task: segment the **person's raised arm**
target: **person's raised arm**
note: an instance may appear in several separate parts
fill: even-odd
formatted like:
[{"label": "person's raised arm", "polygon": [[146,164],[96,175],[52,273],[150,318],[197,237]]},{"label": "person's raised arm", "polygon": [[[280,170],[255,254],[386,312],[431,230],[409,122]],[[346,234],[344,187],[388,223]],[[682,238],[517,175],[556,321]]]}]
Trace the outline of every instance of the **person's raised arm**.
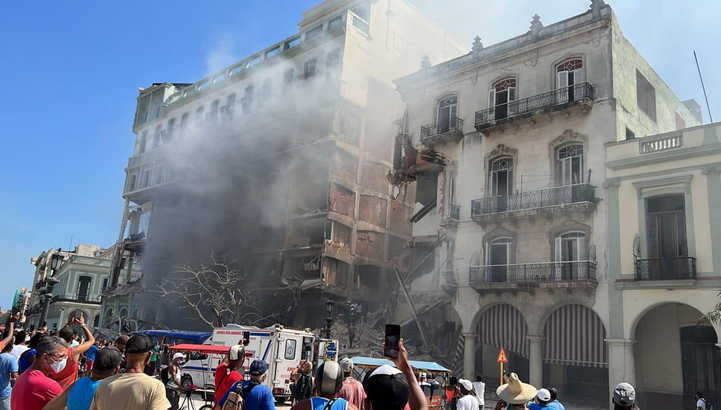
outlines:
[{"label": "person's raised arm", "polygon": [[399,343],[399,351],[398,358],[395,359],[396,367],[405,375],[409,385],[410,390],[409,395],[409,404],[411,410],[427,410],[428,408],[426,397],[421,388],[409,363],[408,356],[408,352],[404,345],[403,339]]},{"label": "person's raised arm", "polygon": [[16,319],[14,315],[10,315],[9,320],[7,335],[4,339],[0,340],[0,351],[1,351],[10,343],[11,343],[14,336],[14,329],[15,321]]},{"label": "person's raised arm", "polygon": [[75,318],[75,323],[81,326],[85,334],[86,341],[83,343],[73,348],[73,352],[76,356],[76,360],[82,352],[83,353],[90,349],[95,343],[95,339],[92,333],[86,325],[84,316],[82,314]]}]

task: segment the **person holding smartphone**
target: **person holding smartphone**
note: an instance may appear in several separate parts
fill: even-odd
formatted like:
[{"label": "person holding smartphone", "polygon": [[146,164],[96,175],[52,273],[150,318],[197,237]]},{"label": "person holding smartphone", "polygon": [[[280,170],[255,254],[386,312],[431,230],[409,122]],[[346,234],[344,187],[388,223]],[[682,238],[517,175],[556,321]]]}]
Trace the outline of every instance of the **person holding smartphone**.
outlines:
[{"label": "person holding smartphone", "polygon": [[[59,383],[64,390],[74,383],[78,378],[78,373],[80,360],[80,356],[92,347],[95,343],[95,339],[92,333],[86,325],[84,316],[81,314],[71,318],[67,324],[59,331],[58,336],[68,344],[65,362],[52,373],[48,376]],[[85,334],[85,342],[74,347],[70,347],[74,334],[72,326],[74,324],[80,325]]]},{"label": "person holding smartphone", "polygon": [[[378,367],[365,378],[363,384],[367,397],[365,410],[401,410],[405,408],[412,410],[427,410],[428,406],[426,398],[418,382],[408,359],[408,352],[404,345],[403,340],[399,339],[397,357],[393,359],[396,367],[386,365]],[[384,348],[384,352],[393,350]]]}]

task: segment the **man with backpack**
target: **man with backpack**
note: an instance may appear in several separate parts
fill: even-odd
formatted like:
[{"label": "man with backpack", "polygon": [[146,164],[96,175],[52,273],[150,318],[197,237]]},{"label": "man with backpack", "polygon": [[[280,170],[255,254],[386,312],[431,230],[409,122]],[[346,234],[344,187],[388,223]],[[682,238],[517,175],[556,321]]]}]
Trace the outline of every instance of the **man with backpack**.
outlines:
[{"label": "man with backpack", "polygon": [[216,405],[225,394],[229,390],[231,386],[238,382],[243,380],[242,367],[245,356],[244,345],[235,345],[230,348],[228,359],[217,366],[215,376],[215,395]]},{"label": "man with backpack", "polygon": [[360,410],[355,405],[351,404],[346,400],[342,398],[336,398],[337,393],[341,390],[344,378],[342,369],[337,362],[328,360],[319,366],[315,380],[315,391],[318,396],[311,397],[308,399],[297,402],[290,410]]},{"label": "man with backpack", "polygon": [[254,360],[249,368],[250,380],[237,382],[225,393],[216,406],[214,410],[275,410],[274,398],[271,390],[266,386],[262,384],[265,379],[268,368],[268,364],[262,360]]}]

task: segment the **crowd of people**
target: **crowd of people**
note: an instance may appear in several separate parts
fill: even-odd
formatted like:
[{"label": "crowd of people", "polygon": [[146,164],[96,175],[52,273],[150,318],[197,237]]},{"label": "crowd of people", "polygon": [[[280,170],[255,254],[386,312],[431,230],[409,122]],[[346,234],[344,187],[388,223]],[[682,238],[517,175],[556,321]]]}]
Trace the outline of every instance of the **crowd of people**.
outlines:
[{"label": "crowd of people", "polygon": [[[71,318],[68,324],[55,333],[42,328],[35,332],[15,331],[13,316],[6,327],[6,335],[0,342],[0,410],[128,410],[132,409],[165,410],[178,408],[179,392],[183,391],[181,376],[185,353],[176,353],[167,359],[167,364],[156,378],[162,348],[145,335],[119,336],[112,344],[106,340],[96,340],[82,317]],[[429,408],[430,391],[441,391],[443,410],[484,410],[484,382],[452,378],[443,386],[435,379],[430,382],[427,373],[417,373],[410,364],[407,351],[401,340],[399,354],[393,366],[384,365],[367,372],[361,380],[354,378],[354,363],[350,358],[323,361],[314,371],[311,361],[303,361],[291,375],[291,410],[423,410]],[[275,400],[272,390],[264,383],[270,366],[264,360],[253,360],[246,376],[243,367],[246,357],[244,344],[230,347],[227,357],[215,368],[214,410],[275,410]],[[537,388],[521,381],[514,372],[504,377],[504,383],[496,390],[497,400],[495,410],[564,410],[556,388]],[[634,386],[622,382],[614,390],[612,400],[614,410],[638,410]],[[700,392],[696,397],[697,410],[706,410],[706,401]]]}]

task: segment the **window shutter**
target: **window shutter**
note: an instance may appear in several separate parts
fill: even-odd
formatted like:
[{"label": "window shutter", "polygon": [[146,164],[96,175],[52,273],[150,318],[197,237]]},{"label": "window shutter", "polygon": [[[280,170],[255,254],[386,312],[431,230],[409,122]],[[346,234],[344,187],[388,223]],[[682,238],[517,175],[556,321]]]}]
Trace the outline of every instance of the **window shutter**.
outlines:
[{"label": "window shutter", "polygon": [[554,274],[556,280],[561,280],[562,276],[562,238],[559,236],[555,238],[555,259]]}]

